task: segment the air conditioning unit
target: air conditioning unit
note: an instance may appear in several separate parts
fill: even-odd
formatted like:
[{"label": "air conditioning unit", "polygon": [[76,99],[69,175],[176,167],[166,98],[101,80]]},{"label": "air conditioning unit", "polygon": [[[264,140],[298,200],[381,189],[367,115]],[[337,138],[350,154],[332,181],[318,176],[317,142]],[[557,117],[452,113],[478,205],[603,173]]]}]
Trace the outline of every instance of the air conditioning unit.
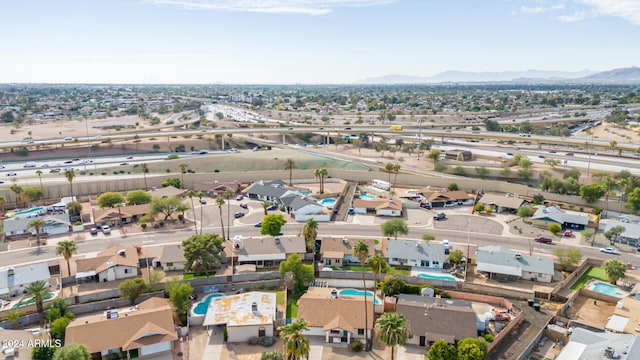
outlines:
[{"label": "air conditioning unit", "polygon": [[349,242],[350,241],[346,238],[343,238],[342,240],[343,244],[348,244]]}]

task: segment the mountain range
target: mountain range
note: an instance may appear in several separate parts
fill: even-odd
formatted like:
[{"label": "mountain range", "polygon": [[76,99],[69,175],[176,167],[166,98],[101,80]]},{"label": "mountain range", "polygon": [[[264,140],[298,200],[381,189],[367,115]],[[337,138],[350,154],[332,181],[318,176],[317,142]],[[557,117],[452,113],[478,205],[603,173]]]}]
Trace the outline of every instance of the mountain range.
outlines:
[{"label": "mountain range", "polygon": [[640,83],[640,67],[628,67],[599,72],[587,70],[576,71],[572,72],[566,71],[556,71],[534,70],[521,71],[487,72],[447,71],[428,77],[395,74],[369,78],[356,83],[361,84],[435,84],[458,83],[524,83],[528,84],[535,83],[555,83],[559,84],[566,83]]}]

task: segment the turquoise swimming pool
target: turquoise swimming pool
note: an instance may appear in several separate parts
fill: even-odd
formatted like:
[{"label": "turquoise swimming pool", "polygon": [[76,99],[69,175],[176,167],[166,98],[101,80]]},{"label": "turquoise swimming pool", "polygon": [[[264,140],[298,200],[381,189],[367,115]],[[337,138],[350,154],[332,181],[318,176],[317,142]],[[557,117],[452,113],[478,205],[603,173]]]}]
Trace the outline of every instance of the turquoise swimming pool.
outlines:
[{"label": "turquoise swimming pool", "polygon": [[366,193],[360,193],[360,199],[367,200],[374,200],[376,197],[372,195],[370,195]]},{"label": "turquoise swimming pool", "polygon": [[319,203],[323,206],[328,207],[333,206],[336,202],[337,200],[333,198],[327,198],[319,201]]},{"label": "turquoise swimming pool", "polygon": [[41,207],[35,207],[30,209],[22,211],[16,213],[16,215],[21,215],[35,213],[39,213],[44,209]]},{"label": "turquoise swimming pool", "polygon": [[[340,290],[338,293],[339,296],[360,296],[360,297],[364,296],[364,291],[352,289],[343,289],[345,290]],[[374,296],[373,292],[369,291],[366,292],[367,297],[374,297]],[[374,305],[378,305],[381,303],[379,299],[375,297]]]},{"label": "turquoise swimming pool", "polygon": [[432,279],[450,281],[457,281],[461,280],[457,278],[449,275],[441,274],[423,273],[421,273],[415,276],[422,278]]},{"label": "turquoise swimming pool", "polygon": [[303,195],[307,195],[311,194],[311,191],[310,190],[302,189],[303,190],[298,190],[297,192]]},{"label": "turquoise swimming pool", "polygon": [[605,294],[611,296],[621,298],[624,296],[622,293],[618,292],[618,287],[614,285],[601,282],[597,282],[593,287],[593,291]]},{"label": "turquoise swimming pool", "polygon": [[193,313],[199,315],[205,315],[207,311],[209,305],[212,299],[214,298],[226,296],[226,294],[222,293],[214,293],[206,296],[201,302],[197,303],[194,309],[193,308]]}]

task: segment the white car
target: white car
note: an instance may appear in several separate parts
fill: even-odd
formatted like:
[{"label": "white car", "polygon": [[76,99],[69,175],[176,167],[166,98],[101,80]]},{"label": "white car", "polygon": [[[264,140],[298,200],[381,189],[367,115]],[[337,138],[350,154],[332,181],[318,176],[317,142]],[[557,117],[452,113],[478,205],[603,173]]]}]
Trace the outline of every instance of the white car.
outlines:
[{"label": "white car", "polygon": [[609,254],[618,255],[619,254],[617,250],[611,247],[606,247],[604,248],[600,248],[599,251],[605,253]]},{"label": "white car", "polygon": [[111,232],[111,230],[109,226],[108,225],[104,225],[103,227],[102,225],[102,232],[105,234],[110,234]]},{"label": "white car", "polygon": [[65,137],[64,140],[69,141],[73,140],[73,137],[67,136],[69,137]]},{"label": "white car", "polygon": [[17,173],[15,172],[11,172],[7,173],[7,176],[17,176]]}]

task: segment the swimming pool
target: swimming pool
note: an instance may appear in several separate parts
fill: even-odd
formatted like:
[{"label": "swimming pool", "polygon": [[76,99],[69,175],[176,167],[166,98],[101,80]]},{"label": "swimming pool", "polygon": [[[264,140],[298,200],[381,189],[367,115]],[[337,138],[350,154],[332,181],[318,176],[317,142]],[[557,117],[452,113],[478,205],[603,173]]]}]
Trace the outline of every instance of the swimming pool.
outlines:
[{"label": "swimming pool", "polygon": [[201,302],[197,303],[194,309],[193,308],[193,313],[199,315],[205,315],[207,311],[208,307],[210,303],[213,298],[226,296],[226,294],[222,293],[214,293],[206,296]]},{"label": "swimming pool", "polygon": [[303,189],[296,191],[302,195],[307,195],[311,194],[311,191],[310,190]]},{"label": "swimming pool", "polygon": [[442,274],[423,273],[421,273],[415,276],[422,278],[451,281],[458,281],[461,280],[457,278],[449,275]]},{"label": "swimming pool", "polygon": [[327,198],[319,201],[319,203],[323,206],[327,207],[332,206],[336,203],[337,200],[333,198]]},{"label": "swimming pool", "polygon": [[35,207],[30,209],[22,211],[16,213],[16,215],[21,215],[35,213],[35,212],[40,213],[44,209],[41,207]]},{"label": "swimming pool", "polygon": [[[360,297],[364,296],[364,291],[352,289],[343,289],[345,290],[340,290],[338,293],[339,296],[360,296]],[[367,297],[374,297],[374,296],[373,292],[369,291],[366,292]],[[378,305],[381,303],[379,299],[375,297],[374,305]]]},{"label": "swimming pool", "polygon": [[598,282],[593,285],[592,291],[593,291],[605,294],[610,296],[622,298],[624,295],[618,291],[618,287],[617,286],[601,282]]},{"label": "swimming pool", "polygon": [[360,199],[367,200],[374,200],[376,197],[374,195],[370,195],[366,193],[362,193],[362,191],[359,196],[360,196]]}]

